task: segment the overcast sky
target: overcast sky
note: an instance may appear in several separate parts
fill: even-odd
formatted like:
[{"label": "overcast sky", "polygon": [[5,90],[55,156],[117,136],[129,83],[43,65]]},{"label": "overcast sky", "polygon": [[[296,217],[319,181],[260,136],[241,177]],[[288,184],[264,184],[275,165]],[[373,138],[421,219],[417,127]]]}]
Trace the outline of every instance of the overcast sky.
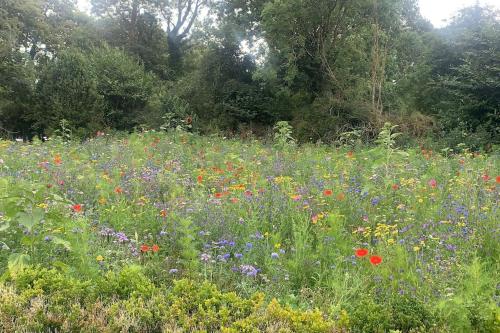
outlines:
[{"label": "overcast sky", "polygon": [[[452,17],[460,9],[466,6],[474,4],[477,0],[419,0],[421,11],[424,17],[430,20],[435,27],[441,27],[446,25],[446,20]],[[84,11],[90,11],[89,0],[78,0],[79,8]],[[480,3],[490,5],[500,9],[500,0],[479,0]]]}]

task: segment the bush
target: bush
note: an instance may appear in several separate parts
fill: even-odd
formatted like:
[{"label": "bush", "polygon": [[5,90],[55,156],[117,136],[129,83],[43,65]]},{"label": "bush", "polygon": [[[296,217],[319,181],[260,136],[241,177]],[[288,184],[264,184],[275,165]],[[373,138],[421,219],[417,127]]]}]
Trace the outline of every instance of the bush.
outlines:
[{"label": "bush", "polygon": [[[190,280],[178,280],[169,288],[156,288],[149,279],[145,277],[137,266],[130,266],[117,273],[109,273],[97,282],[82,281],[67,276],[60,271],[40,268],[28,268],[8,280],[10,284],[0,284],[0,331],[31,330],[35,331],[56,330],[63,332],[77,331],[88,332],[96,331],[105,332],[133,331],[138,332],[165,331],[248,332],[274,331],[287,332],[333,332],[334,323],[326,319],[320,311],[299,311],[280,305],[275,299],[266,305],[263,294],[259,293],[248,299],[240,297],[234,293],[224,293],[208,282],[200,283]],[[98,286],[94,291],[90,285]]]}]

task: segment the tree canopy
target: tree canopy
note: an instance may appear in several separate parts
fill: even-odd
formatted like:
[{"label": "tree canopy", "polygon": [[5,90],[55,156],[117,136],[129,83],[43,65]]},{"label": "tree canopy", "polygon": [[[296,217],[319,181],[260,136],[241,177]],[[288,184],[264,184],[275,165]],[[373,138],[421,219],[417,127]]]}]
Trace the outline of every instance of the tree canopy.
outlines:
[{"label": "tree canopy", "polygon": [[78,11],[73,0],[0,0],[0,127],[3,135],[29,137],[53,134],[63,119],[83,138],[100,129],[132,130],[137,127],[164,128],[165,119],[180,118],[172,123],[180,124],[189,116],[191,129],[204,133],[248,131],[262,135],[279,120],[290,121],[300,141],[335,141],[346,131],[362,129],[368,138],[386,121],[398,124],[412,137],[438,136],[451,146],[463,143],[478,147],[487,143],[498,143],[500,135],[500,31],[499,12],[477,5],[463,9],[446,28],[436,29],[420,15],[417,0],[91,0],[91,15]]}]

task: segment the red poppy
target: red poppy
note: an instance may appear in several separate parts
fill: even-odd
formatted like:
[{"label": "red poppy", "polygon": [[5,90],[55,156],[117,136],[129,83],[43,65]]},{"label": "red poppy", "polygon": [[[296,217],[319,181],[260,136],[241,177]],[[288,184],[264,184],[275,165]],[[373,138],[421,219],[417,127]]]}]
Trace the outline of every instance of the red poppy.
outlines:
[{"label": "red poppy", "polygon": [[483,176],[482,174],[482,178],[485,182],[486,181],[490,180],[490,176],[488,174],[484,174]]},{"label": "red poppy", "polygon": [[333,193],[333,191],[329,189],[327,189],[323,191],[323,194],[326,196],[331,196]]},{"label": "red poppy", "polygon": [[220,198],[224,195],[222,193],[218,192],[217,193],[216,192],[214,196],[217,198]]},{"label": "red poppy", "polygon": [[496,183],[500,183],[500,176],[496,176]]},{"label": "red poppy", "polygon": [[159,250],[160,249],[158,245],[156,244],[154,244],[151,249],[154,253],[157,253]]},{"label": "red poppy", "polygon": [[77,213],[81,212],[82,208],[82,205],[80,204],[76,204],[72,206],[73,211]]},{"label": "red poppy", "polygon": [[[250,190],[246,190],[244,193],[245,196],[250,197],[253,195],[251,191]],[[260,193],[260,190],[259,191]]]},{"label": "red poppy", "polygon": [[380,265],[378,264],[382,263],[382,257],[378,256],[371,256],[370,259],[370,263],[375,266]]},{"label": "red poppy", "polygon": [[149,251],[150,249],[151,248],[147,245],[143,244],[142,246],[141,244],[140,251],[144,253]]},{"label": "red poppy", "polygon": [[117,186],[114,190],[115,193],[120,194],[123,192],[122,188],[118,186],[118,188]]},{"label": "red poppy", "polygon": [[357,249],[355,252],[356,257],[359,257],[360,258],[365,256],[368,255],[369,251],[368,249],[362,248],[361,249]]},{"label": "red poppy", "polygon": [[430,187],[435,188],[437,185],[437,181],[434,179],[430,179],[428,183]]},{"label": "red poppy", "polygon": [[203,176],[202,175],[198,175],[197,177],[197,181],[198,183],[202,183],[203,179]]},{"label": "red poppy", "polygon": [[394,184],[390,187],[394,190],[398,190],[399,189],[399,185],[398,184]]}]

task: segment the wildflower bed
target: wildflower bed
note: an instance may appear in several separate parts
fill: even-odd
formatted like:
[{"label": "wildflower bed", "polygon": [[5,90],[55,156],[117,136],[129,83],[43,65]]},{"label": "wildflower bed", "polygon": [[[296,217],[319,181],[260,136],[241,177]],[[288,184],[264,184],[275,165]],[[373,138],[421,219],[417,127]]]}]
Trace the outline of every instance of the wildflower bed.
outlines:
[{"label": "wildflower bed", "polygon": [[419,148],[396,153],[383,147],[337,149],[325,146],[273,147],[257,142],[245,142],[180,133],[166,134],[152,132],[121,137],[101,136],[82,143],[53,142],[26,144],[0,141],[0,331],[170,332],[174,331],[285,332],[497,332],[500,328],[499,295],[499,210],[500,171],[498,155],[463,153],[444,156]]}]

